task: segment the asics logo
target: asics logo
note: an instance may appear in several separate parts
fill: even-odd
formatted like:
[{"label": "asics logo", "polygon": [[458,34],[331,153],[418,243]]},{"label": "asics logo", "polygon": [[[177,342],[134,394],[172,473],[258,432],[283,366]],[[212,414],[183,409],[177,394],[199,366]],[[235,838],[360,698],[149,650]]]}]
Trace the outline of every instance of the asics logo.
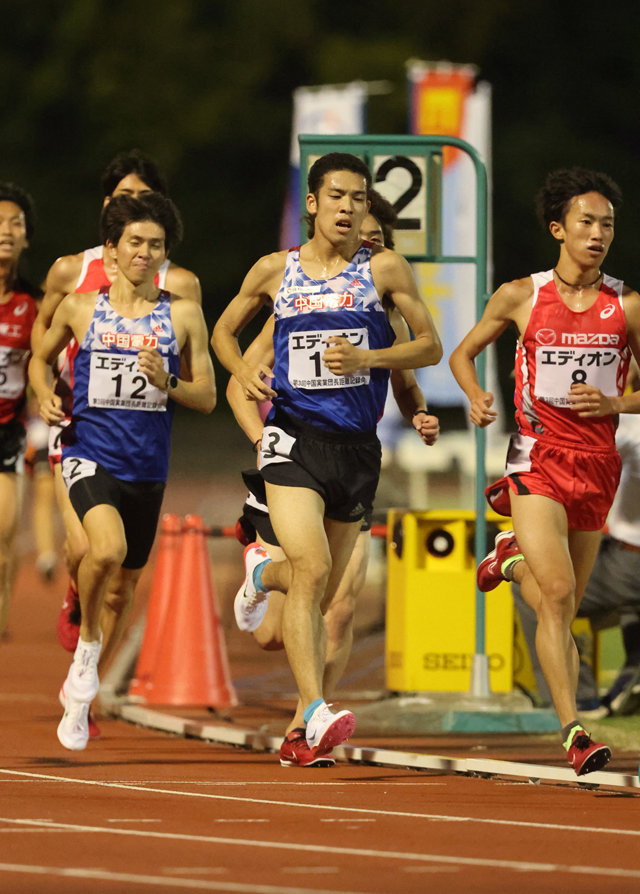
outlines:
[{"label": "asics logo", "polygon": [[600,318],[605,319],[609,318],[615,311],[615,305],[609,303],[600,313]]}]

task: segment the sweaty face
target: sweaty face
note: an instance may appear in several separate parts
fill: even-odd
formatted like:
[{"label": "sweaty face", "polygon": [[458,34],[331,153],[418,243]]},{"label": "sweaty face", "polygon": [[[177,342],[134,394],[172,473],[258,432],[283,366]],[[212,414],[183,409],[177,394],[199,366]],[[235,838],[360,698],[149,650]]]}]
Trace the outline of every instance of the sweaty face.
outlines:
[{"label": "sweaty face", "polygon": [[360,238],[372,243],[382,246],[384,246],[384,236],[382,228],[380,224],[373,215],[369,213],[365,217],[360,229]]},{"label": "sweaty face", "polygon": [[582,266],[595,266],[600,264],[606,256],[614,236],[614,210],[609,200],[598,192],[591,192],[573,197],[563,223],[555,222],[551,224],[551,233],[563,242],[563,250],[577,263]]},{"label": "sweaty face", "polygon": [[28,245],[26,233],[26,222],[24,213],[18,205],[11,201],[2,200],[0,204],[0,261],[16,262],[22,252]]},{"label": "sweaty face", "polygon": [[129,280],[135,284],[152,281],[166,257],[164,228],[152,221],[138,221],[127,224],[117,246],[109,245],[109,250],[112,256],[117,260],[118,268]]},{"label": "sweaty face", "polygon": [[312,193],[307,196],[307,209],[311,215],[315,215],[315,232],[323,236],[333,243],[357,238],[364,218],[369,210],[366,195],[366,179],[361,175],[348,170],[332,171],[325,174],[317,195]]}]

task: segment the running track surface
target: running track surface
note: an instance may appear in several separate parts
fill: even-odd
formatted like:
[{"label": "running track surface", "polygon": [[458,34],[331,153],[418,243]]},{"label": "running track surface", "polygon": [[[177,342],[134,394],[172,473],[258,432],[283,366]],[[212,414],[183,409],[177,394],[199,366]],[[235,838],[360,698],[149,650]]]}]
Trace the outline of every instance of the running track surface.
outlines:
[{"label": "running track surface", "polygon": [[[53,584],[42,584],[32,569],[33,556],[27,555],[20,571],[10,621],[11,638],[0,645],[1,760],[0,765],[0,892],[99,893],[147,891],[298,892],[445,892],[640,891],[640,803],[638,793],[480,778],[340,763],[333,769],[283,769],[274,756],[160,733],[109,718],[101,720],[102,738],[80,753],[68,752],[58,744],[55,731],[60,715],[56,694],[70,661],[55,639],[55,622],[65,583],[61,574]],[[258,676],[266,667],[282,667],[280,655],[269,666],[248,637],[239,638],[230,626],[230,584],[223,573],[218,585],[234,677]],[[275,709],[276,724],[286,724],[286,707]],[[274,713],[265,713],[265,723],[274,723]],[[148,588],[148,579],[142,581],[141,599]],[[356,738],[351,744],[372,744]],[[262,663],[251,664],[257,653]]]}]

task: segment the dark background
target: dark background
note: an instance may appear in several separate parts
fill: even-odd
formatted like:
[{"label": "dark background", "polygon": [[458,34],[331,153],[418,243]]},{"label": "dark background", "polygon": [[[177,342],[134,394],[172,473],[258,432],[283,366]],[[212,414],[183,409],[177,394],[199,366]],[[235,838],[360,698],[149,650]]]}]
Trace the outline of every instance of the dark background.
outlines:
[{"label": "dark background", "polygon": [[2,51],[0,55],[0,179],[14,180],[34,194],[39,220],[25,272],[39,281],[55,257],[95,244],[101,200],[99,174],[116,152],[137,146],[155,158],[168,176],[171,192],[185,219],[185,239],[172,258],[200,275],[209,327],[236,291],[246,271],[259,256],[278,247],[279,226],[287,177],[293,89],[302,85],[348,82],[353,79],[390,81],[392,92],[369,98],[368,133],[405,133],[408,113],[404,62],[411,57],[475,64],[493,89],[493,245],[496,283],[553,265],[557,250],[536,222],[532,198],[549,168],[577,164],[607,171],[620,185],[626,198],[606,270],[636,286],[640,283],[640,259],[636,246],[640,228],[639,193],[640,8],[637,4],[498,0],[375,0],[335,4],[309,0],[1,0]]}]

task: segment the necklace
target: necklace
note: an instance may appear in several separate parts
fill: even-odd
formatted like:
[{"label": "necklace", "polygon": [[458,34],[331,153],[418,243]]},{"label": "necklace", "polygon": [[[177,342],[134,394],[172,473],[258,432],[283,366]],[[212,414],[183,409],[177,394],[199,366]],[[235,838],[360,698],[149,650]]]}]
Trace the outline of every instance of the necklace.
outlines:
[{"label": "necklace", "polygon": [[558,273],[557,268],[554,268],[554,272],[560,280],[564,284],[571,288],[578,289],[582,290],[590,287],[596,284],[603,275],[599,272],[597,277],[592,282],[583,284],[573,284],[567,281]]}]

